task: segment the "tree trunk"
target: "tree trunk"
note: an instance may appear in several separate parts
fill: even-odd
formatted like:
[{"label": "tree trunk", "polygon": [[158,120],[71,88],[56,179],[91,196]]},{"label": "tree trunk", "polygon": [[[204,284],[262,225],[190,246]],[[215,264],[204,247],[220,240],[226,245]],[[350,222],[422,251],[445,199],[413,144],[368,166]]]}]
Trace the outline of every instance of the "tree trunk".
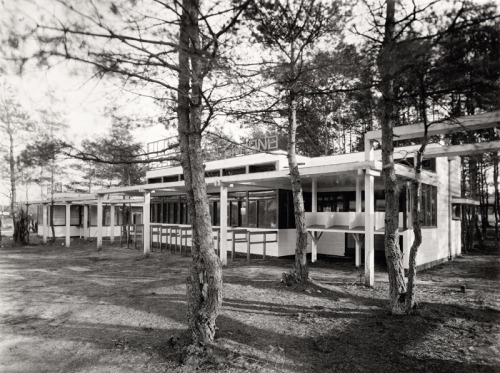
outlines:
[{"label": "tree trunk", "polygon": [[[474,155],[469,158],[470,185],[471,193],[471,198],[475,200],[479,199],[478,186],[479,182],[478,165],[478,157]],[[477,210],[474,206],[472,209],[473,212],[472,217],[472,226],[474,238],[478,240],[480,245],[483,246],[483,239],[481,230],[479,226],[479,219]]]},{"label": "tree trunk", "polygon": [[395,107],[394,84],[393,77],[395,61],[394,51],[395,45],[393,39],[395,23],[395,0],[388,0],[387,4],[385,26],[384,41],[378,57],[377,62],[381,78],[380,89],[382,96],[381,102],[382,106],[381,120],[382,134],[382,165],[385,187],[385,195],[386,205],[384,246],[389,278],[390,306],[392,314],[404,314],[405,298],[405,286],[403,262],[403,256],[399,247],[399,198],[400,190],[395,172],[393,154],[394,150],[393,137],[393,127],[397,120],[397,111]]},{"label": "tree trunk", "polygon": [[305,215],[304,203],[300,176],[296,154],[296,132],[297,128],[296,115],[296,104],[295,94],[292,87],[289,92],[288,119],[288,146],[287,153],[293,196],[294,210],[296,229],[295,265],[294,270],[295,276],[297,280],[304,284],[308,282],[307,252],[307,233]]},{"label": "tree trunk", "polygon": [[415,156],[415,178],[412,182],[411,187],[411,199],[412,207],[411,211],[412,219],[412,224],[414,235],[414,241],[410,249],[409,258],[408,280],[406,298],[406,313],[410,314],[417,304],[416,287],[417,266],[416,261],[418,250],[422,242],[421,222],[422,214],[422,188],[421,175],[423,158],[428,141],[427,103],[426,102],[427,97],[424,76],[423,74],[419,74],[420,82],[420,110],[419,110],[424,127],[424,134],[421,141],[421,145]]},{"label": "tree trunk", "polygon": [[499,237],[499,229],[500,207],[500,195],[498,183],[499,183],[498,179],[499,175],[499,161],[498,152],[492,153],[493,171],[494,198],[494,207],[493,205],[495,220],[495,237],[498,241]]},{"label": "tree trunk", "polygon": [[188,326],[194,344],[203,344],[213,341],[215,336],[215,323],[222,304],[222,272],[220,260],[216,255],[213,247],[212,232],[207,194],[204,176],[204,168],[201,148],[202,92],[202,64],[200,42],[200,34],[198,22],[199,16],[199,0],[183,0],[179,39],[179,55],[178,114],[178,127],[181,156],[181,163],[184,175],[188,207],[192,224],[192,260],[187,280]]},{"label": "tree trunk", "polygon": [[12,128],[10,127],[10,123],[8,123],[7,131],[9,136],[9,157],[8,155],[9,163],[10,174],[11,192],[11,202],[10,206],[11,210],[11,214],[13,222],[13,238],[15,243],[19,243],[19,221],[18,212],[16,208],[17,193],[16,186],[15,158],[14,157],[14,141],[12,132]]}]

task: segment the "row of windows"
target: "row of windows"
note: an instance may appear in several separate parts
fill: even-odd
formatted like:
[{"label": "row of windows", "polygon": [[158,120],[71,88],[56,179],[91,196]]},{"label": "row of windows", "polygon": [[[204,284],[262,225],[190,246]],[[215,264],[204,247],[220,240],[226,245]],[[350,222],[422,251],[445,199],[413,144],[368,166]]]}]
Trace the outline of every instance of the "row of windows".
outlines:
[{"label": "row of windows", "polygon": [[[83,211],[83,206],[71,205],[70,208],[70,226],[79,226],[83,225],[84,218]],[[66,222],[66,206],[62,205],[55,205],[53,208],[53,222],[54,226],[65,226]],[[102,226],[111,226],[111,205],[103,205],[103,211]],[[88,226],[97,226],[97,206],[91,205],[89,207]],[[123,225],[123,208],[120,206],[115,206],[115,225]],[[132,207],[132,215],[133,219],[131,221],[132,224],[136,223],[140,224],[142,222],[138,214],[142,213],[142,207]],[[43,207],[38,205],[37,214],[37,220],[39,225],[43,225]],[[50,224],[50,205],[47,209],[47,219]]]},{"label": "row of windows", "polygon": [[[222,176],[227,176],[245,174],[247,173],[247,167],[238,167],[236,168],[227,168],[220,170],[213,170],[205,172],[205,178],[213,177],[217,177],[221,176],[221,170],[222,172]],[[148,184],[173,182],[180,181],[184,180],[184,174],[175,175],[151,178],[148,179]],[[267,163],[265,164],[252,165],[248,166],[248,173],[254,173],[274,171],[276,170],[276,165],[273,163]]]},{"label": "row of windows", "polygon": [[[228,193],[227,220],[228,226],[235,227],[254,227],[277,228],[277,200],[276,191],[260,191],[258,192],[236,192]],[[175,196],[162,198],[151,202],[151,222],[157,223],[178,224],[190,224],[190,217],[188,212],[186,200],[184,196]],[[209,197],[209,202],[211,218],[211,223],[216,226],[220,225],[220,196],[212,193]]]}]

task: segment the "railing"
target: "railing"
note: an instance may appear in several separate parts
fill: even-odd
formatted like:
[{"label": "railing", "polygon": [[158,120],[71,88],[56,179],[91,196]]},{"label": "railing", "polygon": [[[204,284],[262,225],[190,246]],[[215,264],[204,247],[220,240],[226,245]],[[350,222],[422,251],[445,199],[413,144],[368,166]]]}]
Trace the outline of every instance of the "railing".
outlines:
[{"label": "railing", "polygon": [[[168,250],[169,246],[171,252],[175,252],[179,249],[180,254],[187,254],[188,250],[188,239],[192,239],[192,230],[191,226],[181,226],[171,225],[151,224],[150,229],[151,245],[153,248],[155,243],[162,253],[164,244],[163,239],[165,237],[165,245]],[[232,242],[231,255],[231,261],[235,261],[236,243],[247,243],[247,262],[250,262],[251,246],[253,245],[262,244],[262,259],[266,259],[267,244],[278,242],[278,232],[273,230],[263,231],[253,231],[245,229],[228,229],[228,233],[232,233],[227,240]],[[220,257],[220,227],[212,227],[213,237],[217,254]],[[251,238],[260,235],[264,237],[260,240],[256,241]],[[268,238],[274,234],[274,240]],[[156,242],[154,240],[156,237]]]},{"label": "railing", "polygon": [[[278,242],[278,231],[251,231],[244,229],[235,229],[230,232],[232,232],[232,242],[231,261],[234,261],[236,248],[236,243],[241,242],[239,243],[246,242],[247,246],[247,262],[250,262],[251,249],[251,245],[262,244],[263,246],[262,256],[264,261],[266,258],[266,247],[268,243],[274,243]],[[252,241],[252,237],[257,235],[263,235],[263,241]],[[276,238],[273,240],[267,240],[267,235],[274,234]]]}]

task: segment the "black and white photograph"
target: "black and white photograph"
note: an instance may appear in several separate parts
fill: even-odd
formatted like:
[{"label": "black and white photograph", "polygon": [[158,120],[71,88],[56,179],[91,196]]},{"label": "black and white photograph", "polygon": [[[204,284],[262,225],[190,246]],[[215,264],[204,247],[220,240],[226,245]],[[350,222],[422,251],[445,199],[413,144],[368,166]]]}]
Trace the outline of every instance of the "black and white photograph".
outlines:
[{"label": "black and white photograph", "polygon": [[491,0],[0,0],[0,373],[180,373],[203,372],[224,373],[409,372],[500,372],[500,2]]}]

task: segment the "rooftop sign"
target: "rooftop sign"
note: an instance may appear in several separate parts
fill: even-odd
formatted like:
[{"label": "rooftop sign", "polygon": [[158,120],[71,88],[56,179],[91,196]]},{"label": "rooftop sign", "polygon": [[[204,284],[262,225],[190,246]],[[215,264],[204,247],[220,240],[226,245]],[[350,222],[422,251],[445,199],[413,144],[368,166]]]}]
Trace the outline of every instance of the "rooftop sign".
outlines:
[{"label": "rooftop sign", "polygon": [[[205,160],[215,160],[231,158],[236,156],[271,151],[279,149],[278,142],[278,134],[266,137],[251,139],[243,143],[232,143],[223,139],[218,139],[211,142],[203,148]],[[173,156],[178,153],[178,149],[172,149],[168,146],[177,141],[177,136],[153,142],[147,144],[147,150],[151,160],[168,156]],[[179,161],[174,161],[170,160],[151,163],[151,168],[170,167],[179,165]]]}]

